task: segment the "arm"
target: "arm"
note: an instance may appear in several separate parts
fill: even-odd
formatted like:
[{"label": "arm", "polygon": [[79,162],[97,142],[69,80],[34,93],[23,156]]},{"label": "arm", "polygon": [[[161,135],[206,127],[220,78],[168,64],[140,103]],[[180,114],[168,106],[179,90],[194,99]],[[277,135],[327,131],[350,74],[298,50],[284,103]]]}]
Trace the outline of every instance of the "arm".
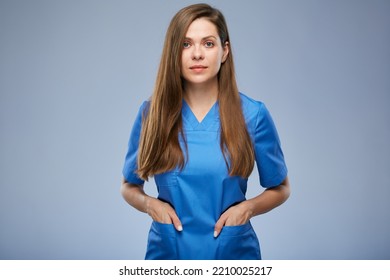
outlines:
[{"label": "arm", "polygon": [[277,187],[268,189],[259,195],[251,199],[242,202],[236,205],[231,207],[224,212],[216,223],[214,231],[214,236],[217,237],[224,226],[231,226],[244,224],[249,221],[253,217],[265,213],[275,208],[285,202],[288,198],[290,194],[290,187],[288,177]]},{"label": "arm", "polygon": [[140,211],[146,213],[151,216],[153,220],[162,223],[173,224],[178,231],[182,231],[182,225],[173,208],[169,204],[148,195],[144,191],[143,186],[129,183],[123,177],[121,188],[121,193],[123,197],[127,203],[135,208]]}]

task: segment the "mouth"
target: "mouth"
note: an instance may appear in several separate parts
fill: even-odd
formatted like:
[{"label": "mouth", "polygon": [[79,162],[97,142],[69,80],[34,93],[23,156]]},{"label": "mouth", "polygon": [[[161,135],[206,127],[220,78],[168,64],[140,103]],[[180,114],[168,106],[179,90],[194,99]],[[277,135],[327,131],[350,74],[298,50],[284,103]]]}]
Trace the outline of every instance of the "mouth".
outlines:
[{"label": "mouth", "polygon": [[200,65],[194,65],[189,68],[192,70],[200,70],[208,68],[206,67],[208,66]]}]

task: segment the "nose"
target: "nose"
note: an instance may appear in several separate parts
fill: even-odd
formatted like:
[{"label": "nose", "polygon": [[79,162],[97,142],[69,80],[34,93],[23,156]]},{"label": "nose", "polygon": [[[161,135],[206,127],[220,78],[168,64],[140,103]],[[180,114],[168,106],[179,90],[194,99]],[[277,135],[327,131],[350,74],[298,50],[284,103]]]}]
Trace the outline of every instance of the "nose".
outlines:
[{"label": "nose", "polygon": [[195,60],[201,60],[205,57],[204,56],[202,49],[199,45],[195,45],[193,48],[192,59]]}]

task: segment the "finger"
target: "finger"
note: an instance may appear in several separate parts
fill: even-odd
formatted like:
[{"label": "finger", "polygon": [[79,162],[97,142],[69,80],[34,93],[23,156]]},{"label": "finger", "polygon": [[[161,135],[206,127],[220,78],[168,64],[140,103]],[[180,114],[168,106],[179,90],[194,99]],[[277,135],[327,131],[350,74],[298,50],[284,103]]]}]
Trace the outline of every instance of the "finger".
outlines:
[{"label": "finger", "polygon": [[177,231],[182,231],[183,229],[180,219],[179,219],[174,210],[173,210],[169,212],[169,214],[173,224]]},{"label": "finger", "polygon": [[216,238],[220,233],[223,227],[224,226],[227,219],[228,218],[224,215],[222,215],[219,219],[215,225],[214,230],[214,237]]}]

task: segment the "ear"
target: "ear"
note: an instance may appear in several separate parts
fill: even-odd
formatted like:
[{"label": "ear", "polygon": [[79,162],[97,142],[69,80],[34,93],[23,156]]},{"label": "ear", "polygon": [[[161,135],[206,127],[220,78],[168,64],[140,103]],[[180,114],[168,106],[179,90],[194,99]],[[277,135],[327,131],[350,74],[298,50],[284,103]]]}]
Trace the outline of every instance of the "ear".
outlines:
[{"label": "ear", "polygon": [[224,63],[228,57],[230,48],[229,47],[229,43],[230,42],[226,41],[223,47],[223,50],[222,63]]}]

